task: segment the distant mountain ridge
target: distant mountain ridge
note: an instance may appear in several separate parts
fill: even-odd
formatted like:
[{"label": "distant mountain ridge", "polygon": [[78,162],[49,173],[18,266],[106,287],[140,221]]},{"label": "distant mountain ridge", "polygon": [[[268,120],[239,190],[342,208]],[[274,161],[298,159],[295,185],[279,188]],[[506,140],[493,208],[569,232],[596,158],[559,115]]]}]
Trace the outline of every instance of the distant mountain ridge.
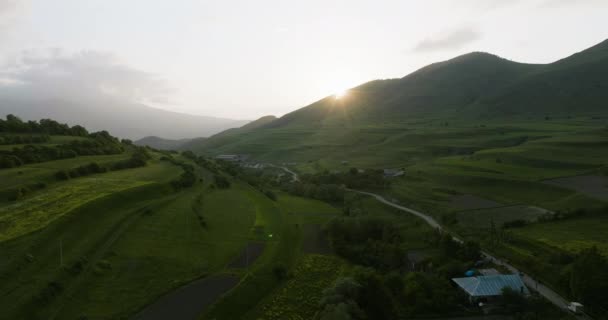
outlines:
[{"label": "distant mountain ridge", "polygon": [[176,139],[178,140],[170,139],[165,139],[160,137],[154,136],[150,136],[134,141],[134,144],[140,146],[148,146],[160,150],[176,150],[188,142],[192,141],[192,139]]},{"label": "distant mountain ridge", "polygon": [[37,100],[33,98],[24,98],[0,93],[0,115],[13,114],[27,120],[36,120],[44,118],[56,119],[61,122],[66,122],[70,124],[81,124],[93,130],[107,130],[114,135],[135,140],[150,136],[158,136],[168,139],[180,139],[210,136],[230,128],[239,127],[250,122],[245,120],[236,120],[186,114],[153,108],[145,105],[113,100],[73,101],[55,99]]},{"label": "distant mountain ridge", "polygon": [[187,144],[192,150],[211,154],[221,152],[237,153],[242,152],[263,154],[280,152],[277,147],[267,150],[266,146],[279,142],[285,146],[301,146],[313,136],[322,136],[329,141],[343,133],[335,128],[353,128],[365,126],[394,124],[398,126],[414,119],[506,119],[510,117],[543,117],[547,115],[561,115],[566,116],[608,114],[608,39],[595,46],[550,64],[530,64],[514,62],[488,53],[474,52],[424,67],[400,79],[375,80],[350,89],[347,95],[339,99],[330,96],[260,126],[245,133],[234,132],[211,137],[203,141]]}]

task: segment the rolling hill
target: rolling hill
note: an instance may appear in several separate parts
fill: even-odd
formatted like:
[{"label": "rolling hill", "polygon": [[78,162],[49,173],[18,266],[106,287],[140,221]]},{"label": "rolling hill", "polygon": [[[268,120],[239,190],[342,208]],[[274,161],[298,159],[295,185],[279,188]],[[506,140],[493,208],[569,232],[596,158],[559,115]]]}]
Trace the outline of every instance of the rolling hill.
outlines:
[{"label": "rolling hill", "polygon": [[[348,158],[371,150],[404,149],[404,142],[401,138],[412,127],[454,124],[483,125],[487,122],[495,122],[499,125],[507,125],[512,119],[533,119],[540,120],[549,117],[601,116],[606,114],[605,102],[608,98],[608,40],[591,48],[551,64],[527,64],[515,62],[487,53],[476,52],[460,56],[450,60],[429,65],[400,79],[375,80],[350,89],[347,95],[339,99],[330,96],[261,126],[244,132],[235,131],[188,144],[188,149],[205,154],[230,153],[247,153],[264,159],[311,160],[323,155],[339,153],[336,157]],[[412,156],[402,151],[399,156]]]}]

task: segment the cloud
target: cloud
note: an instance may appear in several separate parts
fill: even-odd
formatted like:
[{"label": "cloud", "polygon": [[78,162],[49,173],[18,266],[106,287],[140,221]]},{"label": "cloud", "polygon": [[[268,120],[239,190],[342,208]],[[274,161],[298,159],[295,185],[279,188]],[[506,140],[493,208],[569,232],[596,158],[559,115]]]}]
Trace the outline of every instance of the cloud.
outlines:
[{"label": "cloud", "polygon": [[589,6],[608,7],[608,1],[604,0],[544,0],[538,5],[542,8],[556,8],[570,6]]},{"label": "cloud", "polygon": [[453,30],[446,33],[433,36],[425,39],[418,43],[413,49],[414,52],[427,52],[457,49],[477,40],[481,37],[481,34],[473,28],[462,28]]},{"label": "cloud", "polygon": [[47,49],[43,50],[25,51],[10,60],[0,71],[0,92],[9,90],[13,93],[19,93],[46,97],[74,99],[95,99],[101,97],[108,97],[135,102],[167,103],[172,90],[165,80],[154,74],[138,70],[121,63],[118,58],[108,53],[96,51],[83,51],[75,53],[66,53],[60,49]]}]

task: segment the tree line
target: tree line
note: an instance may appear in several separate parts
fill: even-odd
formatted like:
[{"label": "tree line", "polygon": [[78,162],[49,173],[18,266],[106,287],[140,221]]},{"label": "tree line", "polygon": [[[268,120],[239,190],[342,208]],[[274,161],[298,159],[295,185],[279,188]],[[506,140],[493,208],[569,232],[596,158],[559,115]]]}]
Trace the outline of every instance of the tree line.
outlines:
[{"label": "tree line", "polygon": [[79,125],[71,126],[49,119],[43,119],[39,121],[28,121],[26,122],[11,114],[7,115],[5,120],[0,119],[0,133],[33,133],[49,135],[61,135],[87,137],[89,133],[85,128]]},{"label": "tree line", "polygon": [[0,150],[0,168],[9,168],[18,167],[25,164],[37,163],[63,159],[74,158],[78,156],[95,155],[107,155],[123,153],[125,149],[123,143],[116,138],[111,136],[107,131],[102,131],[88,134],[89,139],[83,140],[77,140],[54,146],[28,145],[10,150]]},{"label": "tree line", "polygon": [[100,164],[96,162],[92,162],[88,164],[65,170],[59,170],[55,173],[55,177],[59,180],[64,180],[96,174],[105,173],[109,171],[115,171],[134,168],[142,167],[147,165],[147,161],[151,158],[151,156],[145,147],[134,147],[135,149],[133,153],[129,159],[118,161],[108,164]]}]

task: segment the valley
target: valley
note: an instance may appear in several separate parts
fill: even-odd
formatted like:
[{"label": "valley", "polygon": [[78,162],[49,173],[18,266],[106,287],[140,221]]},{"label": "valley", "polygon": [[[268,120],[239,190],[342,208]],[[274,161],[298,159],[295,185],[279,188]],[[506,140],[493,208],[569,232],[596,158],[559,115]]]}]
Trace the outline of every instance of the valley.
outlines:
[{"label": "valley", "polygon": [[[485,53],[472,53],[427,66],[402,78],[369,82],[279,117],[270,116],[203,138],[149,137],[136,141],[117,138],[107,131],[89,132],[86,127],[49,120],[26,121],[10,114],[0,124],[0,319],[366,319],[483,319],[488,315],[514,319],[605,319],[608,311],[604,292],[608,289],[608,113],[605,109],[608,57],[607,41],[551,64],[522,64]],[[462,284],[473,280],[504,281],[497,290],[479,293]],[[568,312],[574,301],[585,303],[585,314]]]}]

